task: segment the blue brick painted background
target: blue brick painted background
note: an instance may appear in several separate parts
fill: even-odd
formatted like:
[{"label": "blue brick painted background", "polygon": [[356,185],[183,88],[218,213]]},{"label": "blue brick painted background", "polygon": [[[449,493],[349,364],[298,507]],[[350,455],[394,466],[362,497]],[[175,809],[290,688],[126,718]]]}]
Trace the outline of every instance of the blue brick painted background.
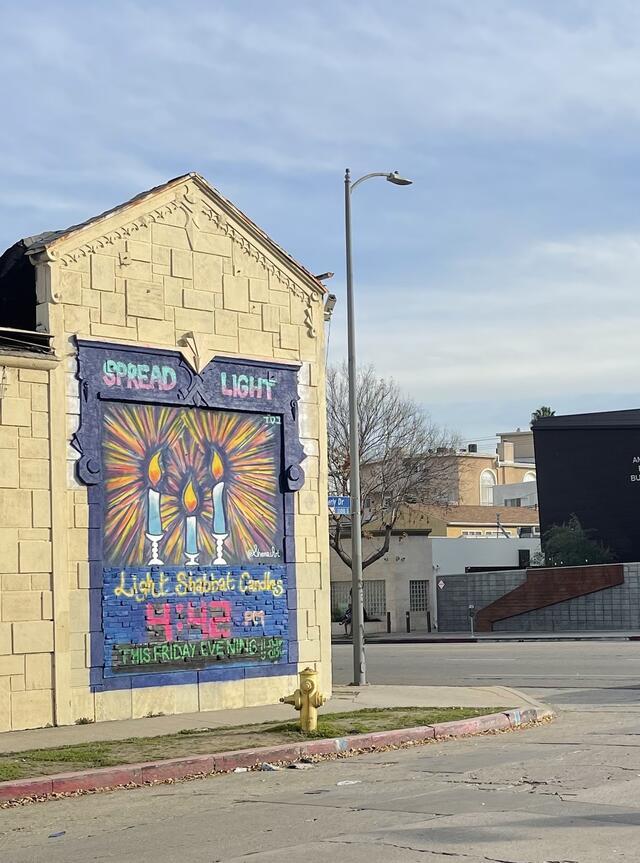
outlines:
[{"label": "blue brick painted background", "polygon": [[[102,613],[102,628],[104,639],[104,675],[112,678],[152,672],[190,672],[261,667],[265,672],[268,667],[290,664],[290,636],[287,583],[287,567],[283,565],[258,565],[250,567],[145,567],[107,568],[103,570]],[[185,584],[187,579],[218,580],[223,589],[200,593],[196,586]],[[230,622],[227,627],[219,623],[220,600],[230,603]],[[246,611],[264,613],[263,619],[258,613],[259,626],[244,621]],[[271,589],[250,589],[252,581],[266,579]],[[135,664],[120,665],[121,656],[135,657]],[[146,646],[145,654],[127,647]],[[206,627],[213,618],[213,633]],[[279,639],[284,640],[280,650]]]}]

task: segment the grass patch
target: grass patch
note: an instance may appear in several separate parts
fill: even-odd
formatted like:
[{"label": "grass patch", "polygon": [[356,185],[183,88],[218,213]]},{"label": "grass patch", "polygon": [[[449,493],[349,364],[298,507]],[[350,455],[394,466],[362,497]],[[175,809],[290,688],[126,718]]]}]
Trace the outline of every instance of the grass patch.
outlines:
[{"label": "grass patch", "polygon": [[337,737],[353,734],[411,727],[474,717],[501,711],[500,707],[479,709],[452,707],[448,708],[371,708],[341,713],[319,714],[318,732],[310,734],[301,733],[297,720],[220,728],[185,729],[174,734],[110,741],[91,742],[47,749],[37,749],[0,755],[0,782],[92,767],[96,768],[275,744],[314,738]]},{"label": "grass patch", "polygon": [[368,708],[346,713],[319,714],[317,732],[305,734],[300,731],[298,724],[295,720],[272,726],[271,731],[287,734],[289,739],[302,740],[311,737],[316,738],[337,737],[352,734],[368,733],[392,729],[399,729],[470,718],[500,711],[503,708],[490,708],[478,709],[454,707],[450,708]]}]

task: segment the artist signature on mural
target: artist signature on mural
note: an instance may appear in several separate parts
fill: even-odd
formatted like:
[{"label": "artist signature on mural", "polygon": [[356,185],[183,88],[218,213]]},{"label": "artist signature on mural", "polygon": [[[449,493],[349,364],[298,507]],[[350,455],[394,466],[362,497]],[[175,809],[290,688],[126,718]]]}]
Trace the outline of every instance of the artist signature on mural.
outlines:
[{"label": "artist signature on mural", "polygon": [[257,544],[255,544],[250,548],[246,552],[248,558],[252,559],[261,558],[278,559],[281,555],[280,550],[276,549],[273,545],[268,549],[264,550],[260,550]]}]

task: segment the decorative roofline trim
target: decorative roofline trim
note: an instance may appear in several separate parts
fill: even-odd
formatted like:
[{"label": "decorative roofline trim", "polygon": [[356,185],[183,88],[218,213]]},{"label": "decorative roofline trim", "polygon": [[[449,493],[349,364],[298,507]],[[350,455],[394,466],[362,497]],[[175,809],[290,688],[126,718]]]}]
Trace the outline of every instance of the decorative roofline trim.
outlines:
[{"label": "decorative roofline trim", "polygon": [[[193,228],[199,230],[198,219],[202,215],[215,226],[221,236],[229,238],[246,254],[258,263],[279,282],[305,304],[304,321],[309,337],[314,338],[317,334],[314,319],[314,304],[320,304],[323,288],[319,285],[309,284],[307,291],[286,272],[285,268],[278,265],[231,223],[230,219],[240,218],[242,214],[233,210],[229,219],[202,196],[195,196],[187,183],[178,188],[173,198],[148,212],[70,250],[59,253],[55,247],[57,243],[64,241],[66,237],[60,237],[49,246],[36,248],[30,253],[36,261],[44,256],[47,261],[57,262],[64,268],[106,248],[113,247],[117,242],[135,237],[136,233],[154,223],[161,223],[176,212],[184,213],[185,229],[193,247]],[[300,268],[291,258],[292,267]],[[273,245],[274,252],[280,252],[279,248]],[[309,277],[302,271],[306,281],[310,281]],[[226,202],[222,202],[219,208],[223,209]],[[265,243],[271,242],[265,234]]]}]

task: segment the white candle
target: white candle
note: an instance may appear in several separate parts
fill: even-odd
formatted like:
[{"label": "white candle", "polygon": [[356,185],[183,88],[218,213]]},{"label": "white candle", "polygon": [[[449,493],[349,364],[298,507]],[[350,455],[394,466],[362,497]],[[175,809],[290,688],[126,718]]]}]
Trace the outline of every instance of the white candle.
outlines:
[{"label": "white candle", "polygon": [[148,489],[148,518],[147,522],[148,526],[147,534],[154,536],[162,536],[162,528],[160,510],[160,492],[153,489]]},{"label": "white candle", "polygon": [[221,481],[214,485],[212,493],[212,500],[214,513],[213,526],[213,533],[219,535],[227,534],[226,525],[226,521],[223,502],[224,482]]},{"label": "white candle", "polygon": [[197,519],[195,515],[186,517],[186,527],[185,550],[186,554],[190,555],[194,555],[198,554],[197,535]]}]

